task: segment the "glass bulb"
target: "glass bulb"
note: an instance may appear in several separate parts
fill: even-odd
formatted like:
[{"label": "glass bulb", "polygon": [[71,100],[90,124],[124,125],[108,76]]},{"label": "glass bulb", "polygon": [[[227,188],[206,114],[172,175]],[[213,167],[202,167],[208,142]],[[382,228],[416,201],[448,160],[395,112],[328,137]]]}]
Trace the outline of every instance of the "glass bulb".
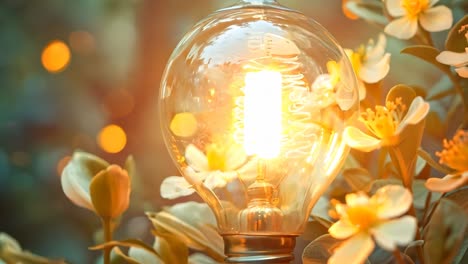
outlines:
[{"label": "glass bulb", "polygon": [[357,118],[358,110],[358,92],[353,70],[344,52],[329,33],[316,22],[300,13],[281,6],[272,1],[243,0],[237,5],[216,12],[196,25],[179,43],[168,62],[161,84],[160,113],[164,138],[171,155],[185,178],[212,209],[217,219],[219,231],[225,241],[225,251],[229,262],[286,263],[293,259],[294,238],[302,233],[312,208],[334,178],[349,151],[342,139],[343,129]]}]

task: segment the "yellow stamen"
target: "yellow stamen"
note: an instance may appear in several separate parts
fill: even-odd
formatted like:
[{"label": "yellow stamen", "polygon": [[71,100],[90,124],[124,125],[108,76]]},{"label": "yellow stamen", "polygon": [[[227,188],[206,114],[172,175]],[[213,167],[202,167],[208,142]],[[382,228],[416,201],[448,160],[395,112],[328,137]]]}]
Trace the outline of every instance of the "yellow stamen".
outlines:
[{"label": "yellow stamen", "polygon": [[424,12],[429,6],[429,1],[427,0],[402,0],[401,3],[402,9],[403,7],[406,11],[407,15],[410,19],[417,19],[420,13]]},{"label": "yellow stamen", "polygon": [[227,150],[226,148],[221,146],[217,144],[209,144],[206,149],[208,164],[210,171],[215,171],[217,170],[224,171],[226,170]]},{"label": "yellow stamen", "polygon": [[369,204],[370,205],[360,205],[352,207],[349,207],[346,211],[349,220],[353,225],[358,226],[361,230],[365,230],[371,227],[377,223],[378,222],[378,218],[376,212],[377,211],[374,207]]},{"label": "yellow stamen", "polygon": [[335,61],[328,61],[326,65],[331,78],[331,82],[333,86],[337,84],[340,80],[340,73],[341,69],[340,64]]},{"label": "yellow stamen", "polygon": [[403,118],[403,114],[406,110],[406,106],[402,102],[402,98],[397,98],[394,102],[388,101],[385,106],[376,106],[374,111],[368,108],[365,113],[361,113],[360,119],[371,132],[377,137],[381,139],[388,139],[394,136],[396,129],[402,120]]},{"label": "yellow stamen", "polygon": [[448,166],[458,171],[459,172],[463,172],[468,171],[468,131],[458,130],[454,136],[452,140],[444,139],[443,143],[444,149],[440,152],[436,152],[436,154],[440,159],[440,163]]}]

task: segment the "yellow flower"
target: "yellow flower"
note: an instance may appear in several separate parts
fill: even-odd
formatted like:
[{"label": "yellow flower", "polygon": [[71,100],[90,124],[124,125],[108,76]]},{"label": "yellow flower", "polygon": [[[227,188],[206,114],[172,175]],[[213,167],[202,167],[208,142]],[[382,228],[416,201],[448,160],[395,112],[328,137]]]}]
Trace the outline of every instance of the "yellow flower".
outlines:
[{"label": "yellow flower", "polygon": [[439,178],[431,178],[426,181],[426,186],[429,190],[437,192],[448,192],[464,185],[468,182],[468,131],[458,130],[452,140],[444,140],[443,144],[444,148],[441,152],[437,152],[436,155],[440,157],[440,163],[448,166],[456,171],[455,173],[447,175],[441,179]]},{"label": "yellow flower", "polygon": [[401,39],[408,39],[412,37],[416,34],[418,27],[418,21],[422,28],[430,32],[435,32],[445,30],[451,27],[453,20],[453,16],[451,10],[445,6],[440,5],[435,7],[433,6],[440,0],[386,0],[386,7],[389,14],[393,17],[399,17],[391,22],[384,29],[385,33]]},{"label": "yellow flower", "polygon": [[194,184],[203,184],[211,189],[224,187],[226,184],[241,175],[244,181],[255,177],[256,173],[256,164],[255,160],[248,160],[246,155],[242,148],[235,144],[231,144],[227,143],[224,145],[213,143],[206,146],[206,154],[192,144],[187,146],[185,154],[185,158],[188,166],[184,168],[182,172],[190,181],[189,183],[184,177],[178,176],[170,176],[164,179],[160,187],[160,192],[162,197],[168,199],[172,199],[193,194],[196,191],[190,187]]},{"label": "yellow flower", "polygon": [[364,113],[361,113],[360,121],[364,123],[366,127],[374,136],[371,136],[352,126],[345,128],[344,135],[344,139],[349,146],[356,149],[367,152],[377,149],[383,146],[391,146],[397,144],[399,141],[399,135],[408,125],[419,123],[427,114],[429,110],[429,104],[420,97],[418,95],[412,102],[405,116],[406,107],[402,102],[401,98],[397,98],[394,102],[387,101],[386,106],[376,106],[374,111],[368,108]]},{"label": "yellow flower", "polygon": [[355,264],[363,263],[373,250],[375,246],[374,240],[382,248],[388,251],[393,251],[398,246],[402,246],[407,244],[413,240],[417,226],[416,218],[411,216],[405,216],[398,218],[408,210],[412,202],[412,196],[410,192],[402,186],[396,185],[388,185],[381,188],[370,198],[364,193],[356,193],[346,195],[346,204],[336,204],[336,211],[341,219],[331,226],[329,230],[330,235],[338,239],[347,239],[334,252],[328,261],[329,264],[340,263]]},{"label": "yellow flower", "polygon": [[366,97],[366,88],[364,83],[375,83],[383,79],[388,74],[390,67],[390,53],[385,53],[386,39],[384,34],[380,34],[376,44],[371,38],[366,47],[362,46],[358,49],[354,51],[349,49],[345,49],[346,54],[350,60],[356,75],[357,75],[358,79],[359,97],[361,101]]}]

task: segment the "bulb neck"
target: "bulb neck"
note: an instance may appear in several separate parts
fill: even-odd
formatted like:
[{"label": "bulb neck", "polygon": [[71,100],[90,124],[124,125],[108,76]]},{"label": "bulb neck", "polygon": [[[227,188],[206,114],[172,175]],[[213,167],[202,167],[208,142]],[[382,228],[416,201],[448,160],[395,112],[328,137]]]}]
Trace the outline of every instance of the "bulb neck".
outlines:
[{"label": "bulb neck", "polygon": [[296,236],[292,235],[224,235],[223,238],[225,247],[226,263],[241,263],[250,264],[254,263],[261,264],[290,264],[294,259],[293,251],[295,246],[295,242]]}]

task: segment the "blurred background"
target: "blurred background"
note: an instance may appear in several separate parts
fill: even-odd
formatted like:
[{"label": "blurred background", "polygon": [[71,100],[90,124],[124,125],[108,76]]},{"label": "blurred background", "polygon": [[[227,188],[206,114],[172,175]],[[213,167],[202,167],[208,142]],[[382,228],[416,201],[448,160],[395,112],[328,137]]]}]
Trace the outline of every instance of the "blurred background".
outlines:
[{"label": "blurred background", "polygon": [[[60,171],[73,151],[79,149],[95,154],[113,163],[122,165],[127,156],[132,154],[136,160],[138,175],[132,193],[131,209],[124,216],[117,238],[141,237],[149,236],[149,226],[144,215],[145,210],[158,210],[163,206],[179,202],[161,199],[158,188],[164,177],[179,174],[169,157],[160,134],[157,106],[160,77],[173,48],[194,23],[219,8],[232,4],[236,1],[220,0],[100,0],[63,1],[59,0],[28,1],[24,0],[1,0],[0,5],[0,232],[5,232],[16,238],[26,250],[52,258],[64,258],[71,263],[93,263],[98,256],[86,249],[94,244],[100,224],[93,214],[72,204],[63,194],[60,183]],[[379,29],[368,25],[361,20],[353,21],[346,18],[341,11],[341,0],[327,1],[284,0],[278,2],[301,11],[326,27],[343,47],[354,48],[377,36]],[[441,75],[432,68],[421,64],[416,72],[425,78],[416,78],[403,67],[394,67],[385,82],[386,89],[399,81],[423,86],[436,80]],[[392,65],[414,63],[416,58],[393,56]],[[398,51],[403,45],[399,41],[389,40],[390,50]]]}]

